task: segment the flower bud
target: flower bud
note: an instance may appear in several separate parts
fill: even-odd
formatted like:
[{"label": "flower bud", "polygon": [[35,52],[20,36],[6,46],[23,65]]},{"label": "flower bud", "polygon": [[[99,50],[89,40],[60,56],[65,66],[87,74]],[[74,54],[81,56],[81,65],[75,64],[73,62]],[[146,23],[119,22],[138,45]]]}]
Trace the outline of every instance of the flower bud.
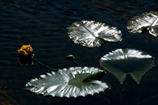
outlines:
[{"label": "flower bud", "polygon": [[24,65],[28,65],[33,64],[33,56],[34,58],[33,48],[29,45],[23,45],[18,51],[19,56],[18,59],[20,63],[20,64]]},{"label": "flower bud", "polygon": [[18,51],[19,54],[24,56],[33,55],[33,48],[29,45],[23,45]]}]

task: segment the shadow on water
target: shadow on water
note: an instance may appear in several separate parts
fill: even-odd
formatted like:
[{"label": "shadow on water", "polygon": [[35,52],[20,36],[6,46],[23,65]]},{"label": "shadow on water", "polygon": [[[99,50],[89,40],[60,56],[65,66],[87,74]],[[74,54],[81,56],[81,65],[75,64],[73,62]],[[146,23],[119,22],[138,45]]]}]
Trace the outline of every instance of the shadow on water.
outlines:
[{"label": "shadow on water", "polygon": [[[22,45],[29,44],[34,48],[35,57],[40,61],[56,69],[66,68],[77,65],[69,60],[65,59],[67,55],[71,54],[75,55],[75,60],[81,63],[81,65],[88,66],[99,67],[99,60],[102,56],[115,49],[120,48],[135,48],[143,51],[153,56],[157,62],[158,57],[157,52],[158,54],[157,45],[158,41],[156,37],[153,37],[148,34],[147,33],[143,35],[139,34],[133,34],[129,33],[126,27],[128,21],[134,16],[140,15],[144,12],[154,11],[158,11],[157,0],[112,0],[80,0],[82,1],[74,0],[40,0],[36,1],[26,0],[6,0],[0,2],[0,37],[0,53],[1,57],[0,64],[1,64],[0,69],[0,104],[9,105],[36,105],[34,104],[42,105],[44,104],[49,105],[66,104],[73,105],[71,104],[80,105],[94,105],[98,104],[101,105],[106,104],[110,105],[123,104],[122,98],[127,105],[133,105],[137,102],[141,101],[140,105],[157,105],[157,101],[158,97],[152,99],[143,103],[143,100],[149,99],[153,96],[158,94],[157,87],[158,89],[158,79],[157,77],[158,73],[157,71],[158,67],[156,66],[152,69],[142,78],[141,83],[137,85],[131,78],[132,77],[128,76],[126,82],[122,85],[120,85],[118,80],[113,76],[107,74],[101,79],[106,82],[107,82],[111,85],[111,89],[99,94],[95,94],[94,96],[81,97],[77,98],[62,98],[46,97],[39,95],[37,95],[25,90],[25,84],[31,79],[37,77],[41,74],[45,74],[46,72],[50,72],[51,70],[46,68],[35,62],[33,66],[21,66],[18,61],[17,51]],[[73,22],[82,20],[92,20],[104,22],[109,25],[117,27],[122,31],[123,37],[123,42],[113,43],[104,42],[101,47],[95,48],[86,48],[72,42],[68,37],[66,27],[70,26]],[[117,91],[115,87],[117,87]]]}]

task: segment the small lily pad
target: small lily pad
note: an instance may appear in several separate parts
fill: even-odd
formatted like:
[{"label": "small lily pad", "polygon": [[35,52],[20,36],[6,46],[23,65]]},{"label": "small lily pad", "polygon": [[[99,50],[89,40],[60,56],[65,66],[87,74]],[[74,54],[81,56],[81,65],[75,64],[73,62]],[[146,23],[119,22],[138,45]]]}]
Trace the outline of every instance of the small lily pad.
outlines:
[{"label": "small lily pad", "polygon": [[67,54],[66,59],[74,59],[76,57],[73,55],[68,55]]},{"label": "small lily pad", "polygon": [[127,28],[128,29],[132,30],[129,32],[134,33],[141,33],[145,30],[149,31],[150,34],[156,37],[158,36],[158,12],[150,11],[152,12],[146,12],[139,16],[134,16],[136,17],[132,18],[131,22],[130,20],[127,25],[128,25]]},{"label": "small lily pad", "polygon": [[125,79],[127,74],[130,74],[135,81],[139,84],[142,76],[150,69],[155,65],[154,59],[151,55],[143,53],[143,52],[138,50],[132,49],[128,49],[129,48],[125,49],[117,49],[114,51],[110,52],[110,53],[103,56],[100,60],[100,65],[104,67],[107,71],[111,73],[117,77],[121,84],[123,84],[123,82]]},{"label": "small lily pad", "polygon": [[[67,69],[66,68],[62,69],[61,69],[56,72],[47,73],[47,75],[42,75],[38,78],[32,79],[31,81],[26,84],[26,89],[37,94],[41,94],[45,96],[48,95],[55,97],[74,97],[90,95],[104,91],[106,89],[110,87],[105,83],[98,80],[91,79],[89,76],[92,75],[97,74],[101,72],[106,72],[103,70],[101,70],[97,68],[91,67],[83,67],[85,68],[77,67],[71,67]],[[86,80],[85,82],[85,80],[87,76],[89,80],[88,81]]]},{"label": "small lily pad", "polygon": [[115,27],[111,27],[107,25],[104,23],[103,23],[92,21],[82,20],[84,21],[74,22],[71,26],[67,27],[69,36],[74,42],[75,43],[83,45],[81,46],[92,47],[99,47],[101,45],[102,41],[102,40],[110,42],[117,42],[122,40],[121,35],[122,37],[121,31],[119,30]]}]

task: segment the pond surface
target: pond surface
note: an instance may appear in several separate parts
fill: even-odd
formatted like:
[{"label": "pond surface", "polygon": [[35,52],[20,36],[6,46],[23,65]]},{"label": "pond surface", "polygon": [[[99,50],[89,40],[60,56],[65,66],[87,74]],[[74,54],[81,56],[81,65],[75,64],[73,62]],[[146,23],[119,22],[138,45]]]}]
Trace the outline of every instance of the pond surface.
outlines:
[{"label": "pond surface", "polygon": [[[5,105],[62,105],[111,105],[123,105],[123,103],[130,105],[137,105],[135,104],[144,105],[157,105],[158,103],[158,66],[155,66],[142,77],[140,84],[137,84],[129,75],[123,85],[120,85],[118,80],[113,75],[106,73],[101,80],[106,82],[112,87],[110,89],[98,94],[91,96],[75,98],[62,98],[37,95],[26,90],[25,89],[25,84],[32,79],[39,76],[41,74],[45,74],[52,71],[52,70],[45,67],[36,62],[30,66],[22,66],[18,61],[18,55],[17,50],[23,45],[29,44],[33,47],[36,59],[43,63],[56,69],[60,69],[65,68],[79,66],[64,57],[72,53],[75,57],[75,61],[79,62],[83,66],[102,68],[99,65],[99,59],[107,53],[119,48],[134,48],[145,52],[153,56],[157,62],[158,58],[158,38],[150,35],[148,33],[144,34],[130,34],[126,28],[127,22],[134,16],[140,15],[144,12],[154,11],[158,11],[158,0],[38,0],[34,1],[30,0],[6,0],[0,2],[0,56],[0,104]],[[93,20],[106,23],[111,26],[114,26],[121,30],[123,35],[122,38],[123,38],[122,42],[113,43],[103,42],[101,46],[97,48],[90,48],[84,47],[78,44],[74,44],[72,40],[68,36],[66,27],[70,26],[73,22],[83,20]]]}]

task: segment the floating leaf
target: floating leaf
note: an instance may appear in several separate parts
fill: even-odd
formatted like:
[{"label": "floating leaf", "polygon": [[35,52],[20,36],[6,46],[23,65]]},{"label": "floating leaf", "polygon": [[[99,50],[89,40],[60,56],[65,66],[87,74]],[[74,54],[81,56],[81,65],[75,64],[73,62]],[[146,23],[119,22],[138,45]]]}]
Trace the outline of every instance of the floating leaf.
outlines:
[{"label": "floating leaf", "polygon": [[158,12],[154,12],[152,11],[148,13],[146,12],[141,15],[142,16],[137,16],[131,19],[133,20],[129,21],[127,25],[128,25],[127,28],[127,29],[131,29],[131,31],[129,32],[136,33],[141,33],[145,30],[148,30],[150,34],[156,37],[158,36]]},{"label": "floating leaf", "polygon": [[122,40],[121,37],[122,35],[120,30],[119,30],[115,27],[110,27],[104,23],[101,23],[93,21],[88,21],[84,20],[86,21],[75,22],[70,26],[68,28],[67,27],[69,36],[74,42],[75,43],[83,45],[81,46],[92,47],[97,47],[101,45],[102,41],[102,39],[106,41],[113,42],[117,42]]},{"label": "floating leaf", "polygon": [[142,76],[150,69],[154,66],[155,62],[154,63],[154,58],[150,55],[144,53],[140,51],[133,49],[118,49],[114,51],[113,51],[108,54],[104,55],[100,60],[100,65],[104,67],[107,71],[111,73],[117,77],[121,84],[123,84],[124,79],[125,79],[127,74],[130,74],[135,81],[139,84]]},{"label": "floating leaf", "polygon": [[107,84],[97,80],[90,79],[85,81],[85,79],[91,75],[97,74],[102,72],[106,72],[103,70],[99,70],[98,68],[90,67],[83,67],[85,68],[77,67],[70,67],[72,68],[65,69],[65,68],[56,72],[48,73],[46,74],[48,75],[41,75],[40,78],[36,78],[31,80],[31,81],[26,84],[26,89],[38,94],[48,95],[60,97],[76,97],[81,96],[92,95],[99,92],[103,91],[108,88],[108,86]]},{"label": "floating leaf", "polygon": [[66,58],[69,59],[74,59],[76,57],[73,55],[67,55]]}]

